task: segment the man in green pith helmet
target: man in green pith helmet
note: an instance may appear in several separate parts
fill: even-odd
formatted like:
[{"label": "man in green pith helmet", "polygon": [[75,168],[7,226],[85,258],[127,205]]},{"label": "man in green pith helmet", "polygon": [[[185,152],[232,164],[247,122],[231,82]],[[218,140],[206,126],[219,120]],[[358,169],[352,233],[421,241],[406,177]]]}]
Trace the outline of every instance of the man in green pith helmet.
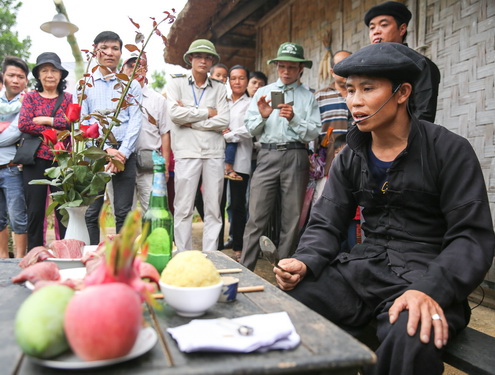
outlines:
[{"label": "man in green pith helmet", "polygon": [[203,251],[217,250],[218,236],[222,225],[220,207],[224,181],[224,157],[225,143],[222,132],[229,125],[229,107],[226,99],[227,95],[225,85],[208,77],[208,73],[213,65],[219,62],[220,58],[213,44],[209,40],[200,39],[193,41],[184,56],[184,61],[192,68],[188,74],[174,74],[167,85],[166,90],[168,110],[173,123],[171,130],[171,145],[175,160],[174,238],[178,251],[192,250],[192,220],[195,196],[200,177],[202,177],[202,189],[204,205],[204,214]]},{"label": "man in green pith helmet", "polygon": [[[244,234],[243,248],[240,263],[252,270],[255,268],[259,249],[259,240],[267,224],[274,206],[277,196],[281,196],[281,228],[279,248],[281,258],[289,257],[295,249],[298,236],[298,224],[309,175],[309,164],[307,144],[318,136],[321,130],[320,115],[317,102],[312,92],[303,87],[299,81],[305,67],[312,68],[312,61],[305,59],[303,47],[297,43],[285,42],[279,48],[277,57],[267,62],[275,64],[279,78],[276,82],[258,89],[246,113],[245,124],[251,134],[258,137],[261,145],[257,160],[257,166],[252,178],[249,208],[249,218]],[[271,103],[274,99],[274,92],[278,92],[283,102],[274,108]]]}]

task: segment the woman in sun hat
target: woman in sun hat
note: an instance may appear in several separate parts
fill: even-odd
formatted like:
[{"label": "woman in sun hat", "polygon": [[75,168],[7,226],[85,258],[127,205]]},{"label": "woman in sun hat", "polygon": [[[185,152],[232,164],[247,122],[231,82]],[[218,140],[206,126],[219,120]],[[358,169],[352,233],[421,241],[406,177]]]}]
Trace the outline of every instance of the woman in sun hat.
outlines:
[{"label": "woman in sun hat", "polygon": [[[64,91],[66,87],[66,78],[69,73],[62,65],[59,56],[52,52],[45,52],[38,56],[36,64],[31,71],[36,81],[35,90],[30,92],[25,95],[19,117],[19,128],[21,132],[45,138],[37,150],[34,165],[23,165],[23,179],[28,215],[28,249],[44,245],[44,228],[45,213],[48,185],[30,185],[29,181],[37,179],[46,179],[45,170],[53,166],[53,155],[51,149],[56,141],[55,137],[44,137],[44,132],[55,134],[65,130],[70,130],[70,124],[65,116],[66,109],[72,101],[72,95]],[[60,238],[65,235],[65,227],[60,223],[61,217],[57,209],[55,213],[57,218]]]}]

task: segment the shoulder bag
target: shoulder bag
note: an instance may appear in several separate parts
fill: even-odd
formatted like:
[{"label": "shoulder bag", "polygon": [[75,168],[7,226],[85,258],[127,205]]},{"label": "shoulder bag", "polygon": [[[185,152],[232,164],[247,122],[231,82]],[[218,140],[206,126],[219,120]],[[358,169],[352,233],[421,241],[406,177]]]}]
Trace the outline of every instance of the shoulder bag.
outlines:
[{"label": "shoulder bag", "polygon": [[[34,135],[26,133],[22,133],[17,149],[16,153],[11,163],[17,164],[28,165],[34,165],[36,152],[41,144],[42,140],[39,135]],[[58,96],[57,101],[50,117],[54,117],[63,100],[64,95],[63,93]]]},{"label": "shoulder bag", "polygon": [[152,157],[152,154],[153,150],[140,150],[138,151],[137,152],[137,165],[138,169],[142,172],[153,172],[153,168],[154,164]]}]

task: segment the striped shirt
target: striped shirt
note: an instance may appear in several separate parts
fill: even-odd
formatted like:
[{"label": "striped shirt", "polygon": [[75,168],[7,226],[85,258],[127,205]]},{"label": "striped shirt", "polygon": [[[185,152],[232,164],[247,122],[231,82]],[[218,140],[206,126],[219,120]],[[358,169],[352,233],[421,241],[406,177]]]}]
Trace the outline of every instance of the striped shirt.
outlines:
[{"label": "striped shirt", "polygon": [[331,86],[327,87],[327,88],[320,90],[315,93],[316,100],[317,100],[320,112],[322,125],[322,131],[326,132],[329,126],[335,129],[347,129],[349,112],[344,98],[340,94],[340,93]]}]

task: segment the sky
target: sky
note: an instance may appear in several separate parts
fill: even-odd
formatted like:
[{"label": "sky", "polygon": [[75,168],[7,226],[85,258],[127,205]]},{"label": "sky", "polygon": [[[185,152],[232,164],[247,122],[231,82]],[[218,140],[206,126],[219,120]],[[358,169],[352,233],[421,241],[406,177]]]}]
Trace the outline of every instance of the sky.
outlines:
[{"label": "sky", "polygon": [[[177,16],[188,1],[186,0],[63,0],[70,22],[78,26],[79,30],[74,34],[76,38],[80,49],[86,49],[91,50],[94,38],[99,32],[109,30],[118,33],[125,44],[134,44],[134,40],[137,30],[128,17],[139,23],[141,32],[147,37],[152,27],[152,20],[148,17],[153,17],[158,21],[164,18],[163,12],[175,9]],[[60,56],[65,68],[70,69],[71,64],[64,63],[74,63],[72,52],[66,38],[58,38],[39,29],[42,23],[51,21],[56,13],[56,9],[53,0],[22,0],[23,4],[17,14],[17,23],[14,31],[18,32],[20,41],[29,35],[32,41],[30,63],[34,63],[38,55],[44,52],[55,52]],[[149,68],[149,78],[153,71],[164,71],[168,74],[181,72],[185,71],[179,66],[165,64],[163,60],[163,43],[160,37],[154,35],[146,48]],[[163,35],[167,36],[171,25],[165,21],[159,28]],[[131,53],[123,47],[123,58]]]}]

